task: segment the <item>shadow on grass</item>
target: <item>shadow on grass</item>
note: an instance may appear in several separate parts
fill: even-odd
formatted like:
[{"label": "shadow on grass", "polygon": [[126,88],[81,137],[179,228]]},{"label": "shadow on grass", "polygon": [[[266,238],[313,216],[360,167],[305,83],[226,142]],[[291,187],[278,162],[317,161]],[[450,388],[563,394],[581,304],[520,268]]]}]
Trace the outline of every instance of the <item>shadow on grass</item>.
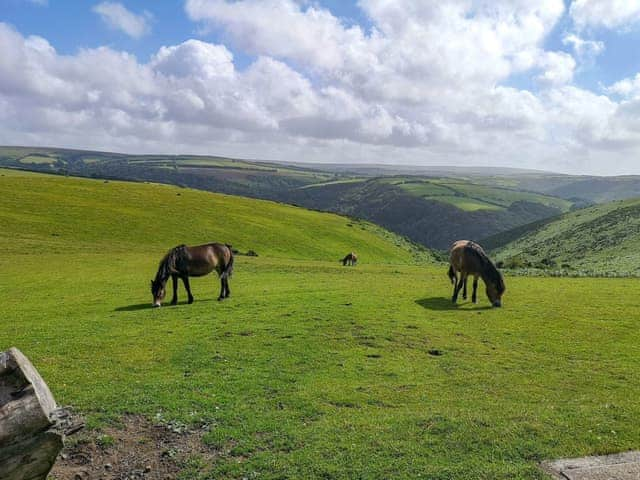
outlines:
[{"label": "shadow on grass", "polygon": [[[440,297],[430,297],[432,298],[427,298],[416,300],[415,303],[426,309],[431,310],[441,311],[450,310],[458,310],[461,304],[453,304],[450,298]],[[473,310],[489,310],[493,307],[489,306],[482,306],[478,307],[474,307]]]},{"label": "shadow on grass", "polygon": [[[113,310],[117,312],[130,311],[135,311],[147,309],[154,309],[150,302],[145,303],[136,304],[118,307]],[[180,301],[175,305],[171,305],[167,303],[159,308],[171,308],[177,306],[189,305],[187,301]],[[211,299],[204,299],[200,300],[195,300],[194,303],[209,302],[214,301]]]}]

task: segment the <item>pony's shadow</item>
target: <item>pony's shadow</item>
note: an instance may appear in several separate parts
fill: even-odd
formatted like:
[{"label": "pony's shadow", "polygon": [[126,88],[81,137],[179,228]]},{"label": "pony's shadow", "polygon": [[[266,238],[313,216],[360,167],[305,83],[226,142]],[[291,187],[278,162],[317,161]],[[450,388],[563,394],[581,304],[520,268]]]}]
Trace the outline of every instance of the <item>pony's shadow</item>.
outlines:
[{"label": "pony's shadow", "polygon": [[[114,311],[119,312],[137,311],[142,310],[155,308],[149,303],[136,304],[119,307],[115,308]],[[160,308],[170,308],[179,306],[188,305],[188,301],[178,301],[177,305],[173,305],[165,304]],[[195,301],[199,303],[202,302],[210,302],[214,299],[203,299]]]},{"label": "pony's shadow", "polygon": [[[440,297],[431,297],[416,300],[415,303],[426,309],[438,311],[457,310],[461,304],[453,304],[450,298]],[[473,310],[488,310],[493,307],[488,306],[474,307]]]},{"label": "pony's shadow", "polygon": [[114,311],[118,312],[127,311],[134,311],[153,308],[149,302],[146,302],[148,303],[129,305],[115,308]]}]

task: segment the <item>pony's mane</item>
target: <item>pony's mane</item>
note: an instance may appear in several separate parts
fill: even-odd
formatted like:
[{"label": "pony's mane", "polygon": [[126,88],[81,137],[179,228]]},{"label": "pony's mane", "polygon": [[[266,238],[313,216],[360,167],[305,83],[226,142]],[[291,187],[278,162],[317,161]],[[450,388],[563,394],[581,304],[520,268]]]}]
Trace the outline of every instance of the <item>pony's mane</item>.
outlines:
[{"label": "pony's mane", "polygon": [[483,249],[476,243],[469,241],[465,247],[470,252],[478,258],[482,266],[482,272],[483,280],[493,283],[500,294],[502,294],[505,290],[504,280],[501,274],[491,260],[487,256]]},{"label": "pony's mane", "polygon": [[171,249],[163,258],[160,262],[156,278],[156,280],[165,280],[172,274],[177,271],[176,264],[180,262],[180,260],[184,259],[186,255],[186,245],[182,244]]}]

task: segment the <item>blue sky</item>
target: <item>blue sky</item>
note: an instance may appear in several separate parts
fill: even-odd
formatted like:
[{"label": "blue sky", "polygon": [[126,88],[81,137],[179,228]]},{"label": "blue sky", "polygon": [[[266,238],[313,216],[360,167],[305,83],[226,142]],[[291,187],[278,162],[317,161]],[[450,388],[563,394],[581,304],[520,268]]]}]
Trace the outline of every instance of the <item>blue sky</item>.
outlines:
[{"label": "blue sky", "polygon": [[[40,68],[50,83],[37,84],[33,77],[22,83],[19,98],[14,84],[0,84],[0,100],[16,111],[30,107],[34,122],[0,129],[2,143],[65,141],[65,146],[144,151],[188,150],[194,153],[216,153],[304,161],[386,161],[427,164],[453,158],[472,165],[507,165],[607,173],[615,163],[617,173],[634,173],[638,169],[630,159],[640,150],[640,138],[636,138],[636,104],[640,89],[640,6],[614,9],[614,0],[546,0],[528,3],[511,0],[384,1],[380,0],[226,0],[142,1],[0,0],[0,25],[4,30],[4,48],[27,52],[10,66],[27,75]],[[115,61],[112,71],[104,64],[103,78],[112,74],[116,83],[137,101],[142,81],[145,98],[132,110],[120,101],[123,92],[111,91],[88,71],[85,77],[78,77],[87,56],[101,62]],[[84,92],[85,104],[61,105],[60,92],[47,91],[47,85]],[[76,133],[68,125],[62,135],[42,124],[48,116],[79,121]],[[53,49],[47,53],[28,39],[36,35]],[[118,66],[117,53],[136,56],[134,61]],[[179,91],[184,97],[178,107],[173,97]]]}]

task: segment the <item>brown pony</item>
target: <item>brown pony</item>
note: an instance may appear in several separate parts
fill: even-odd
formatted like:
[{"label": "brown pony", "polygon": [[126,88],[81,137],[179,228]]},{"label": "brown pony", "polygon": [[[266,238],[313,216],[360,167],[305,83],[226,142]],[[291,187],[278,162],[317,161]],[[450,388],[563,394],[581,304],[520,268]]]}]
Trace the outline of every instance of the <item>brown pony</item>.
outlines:
[{"label": "brown pony", "polygon": [[[471,241],[463,240],[454,242],[450,250],[450,264],[448,275],[454,287],[452,300],[455,304],[461,287],[463,290],[463,299],[467,299],[467,278],[470,274],[474,277],[472,299],[473,303],[477,303],[477,292],[478,276],[482,277],[486,287],[486,294],[494,307],[499,307],[502,305],[501,298],[506,289],[503,278],[491,260],[490,260],[481,246]],[[459,279],[456,272],[460,272]]]},{"label": "brown pony", "polygon": [[352,265],[350,266],[355,266],[357,262],[357,255],[353,252],[351,252],[345,256],[341,261],[343,265],[343,266]]},{"label": "brown pony", "polygon": [[190,290],[189,277],[197,277],[206,275],[216,270],[220,278],[221,284],[221,289],[218,301],[230,296],[228,278],[232,275],[234,259],[231,246],[218,243],[212,243],[203,245],[189,247],[185,245],[180,245],[172,248],[161,261],[155,279],[151,281],[151,290],[153,297],[153,307],[160,307],[166,295],[166,283],[171,276],[173,287],[173,297],[170,305],[175,305],[177,301],[177,288],[178,278],[182,279],[188,295],[188,304],[193,303],[193,297]]}]

